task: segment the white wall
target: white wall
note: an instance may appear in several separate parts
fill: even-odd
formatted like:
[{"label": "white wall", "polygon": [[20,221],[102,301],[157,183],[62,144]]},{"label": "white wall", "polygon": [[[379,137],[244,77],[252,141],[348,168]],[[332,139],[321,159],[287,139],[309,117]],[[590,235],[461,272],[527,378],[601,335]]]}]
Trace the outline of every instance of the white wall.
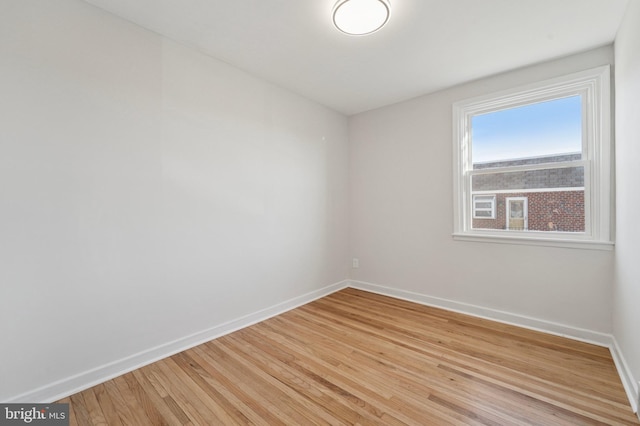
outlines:
[{"label": "white wall", "polygon": [[631,1],[615,42],[616,77],[616,124],[617,236],[615,267],[615,280],[613,330],[626,364],[628,385],[632,388],[636,402],[638,397],[638,387],[637,382],[640,378],[640,225],[638,218],[640,207],[640,194],[638,168],[640,161],[640,2]]},{"label": "white wall", "polygon": [[35,389],[328,286],[347,278],[347,183],[348,173],[347,118],[76,0],[3,0],[0,4],[0,332],[0,402]]},{"label": "white wall", "polygon": [[[350,250],[353,257],[360,258],[360,268],[352,270],[352,279],[392,288],[394,293],[411,292],[427,296],[450,307],[471,305],[492,310],[487,315],[500,311],[535,320],[525,325],[549,323],[578,331],[582,329],[605,334],[611,332],[613,252],[589,250],[453,241],[452,136],[452,102],[578,71],[612,63],[612,47],[604,47],[577,55],[499,75],[361,114],[350,118]],[[499,317],[508,321],[508,315]],[[578,337],[589,338],[587,333]]]}]

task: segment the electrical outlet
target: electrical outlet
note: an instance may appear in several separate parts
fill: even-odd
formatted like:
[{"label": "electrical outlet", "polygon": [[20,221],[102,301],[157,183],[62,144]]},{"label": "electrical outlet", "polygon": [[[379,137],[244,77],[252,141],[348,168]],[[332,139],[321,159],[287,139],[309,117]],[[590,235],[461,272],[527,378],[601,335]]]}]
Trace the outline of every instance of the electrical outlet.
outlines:
[{"label": "electrical outlet", "polygon": [[359,268],[359,259],[357,258],[353,258],[352,261],[352,267],[355,268]]}]

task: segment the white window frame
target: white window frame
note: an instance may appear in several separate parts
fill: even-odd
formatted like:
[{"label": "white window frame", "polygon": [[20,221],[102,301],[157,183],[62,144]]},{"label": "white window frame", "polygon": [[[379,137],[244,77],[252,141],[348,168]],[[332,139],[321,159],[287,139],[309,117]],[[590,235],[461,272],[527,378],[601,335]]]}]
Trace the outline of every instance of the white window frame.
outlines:
[{"label": "white window frame", "polygon": [[[611,250],[613,246],[612,229],[612,163],[610,77],[610,66],[596,68],[500,92],[460,101],[453,104],[453,137],[454,227],[453,238],[457,240],[536,245],[577,248]],[[585,180],[585,233],[480,229],[472,229],[473,201],[471,189],[472,162],[471,141],[471,122],[473,116],[521,106],[580,94],[582,100],[583,128],[582,160],[570,164],[584,166]],[[568,166],[562,163],[550,163],[543,168]]]},{"label": "white window frame", "polygon": [[[496,195],[490,194],[492,195],[484,194],[473,194],[473,219],[496,219]],[[489,209],[485,208],[478,208],[476,205],[477,202],[490,202],[491,206]],[[488,216],[477,216],[477,211],[490,211],[492,215]],[[485,198],[482,200],[476,200],[476,198]]]}]

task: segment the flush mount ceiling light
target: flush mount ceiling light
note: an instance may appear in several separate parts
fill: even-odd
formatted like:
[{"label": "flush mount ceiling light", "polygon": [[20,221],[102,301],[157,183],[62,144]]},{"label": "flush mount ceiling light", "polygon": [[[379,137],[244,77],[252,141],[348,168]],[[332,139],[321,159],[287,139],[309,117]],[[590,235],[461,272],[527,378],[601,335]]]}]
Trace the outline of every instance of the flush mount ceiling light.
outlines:
[{"label": "flush mount ceiling light", "polygon": [[390,11],[390,4],[388,0],[338,0],[333,9],[333,21],[335,26],[341,31],[350,35],[364,35],[372,33],[383,27],[389,19]]}]

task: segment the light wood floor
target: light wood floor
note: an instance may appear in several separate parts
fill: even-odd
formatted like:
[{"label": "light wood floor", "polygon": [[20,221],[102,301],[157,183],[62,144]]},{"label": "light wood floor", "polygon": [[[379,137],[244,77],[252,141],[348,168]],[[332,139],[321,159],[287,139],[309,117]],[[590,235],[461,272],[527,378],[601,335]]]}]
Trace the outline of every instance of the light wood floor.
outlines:
[{"label": "light wood floor", "polygon": [[70,403],[71,424],[88,425],[106,424],[111,425],[222,425],[245,424],[272,425],[351,424],[374,425],[475,425],[507,425],[528,424],[551,425],[638,424],[625,395],[608,349],[351,289],[347,289],[286,313],[129,373],[60,401]]}]

